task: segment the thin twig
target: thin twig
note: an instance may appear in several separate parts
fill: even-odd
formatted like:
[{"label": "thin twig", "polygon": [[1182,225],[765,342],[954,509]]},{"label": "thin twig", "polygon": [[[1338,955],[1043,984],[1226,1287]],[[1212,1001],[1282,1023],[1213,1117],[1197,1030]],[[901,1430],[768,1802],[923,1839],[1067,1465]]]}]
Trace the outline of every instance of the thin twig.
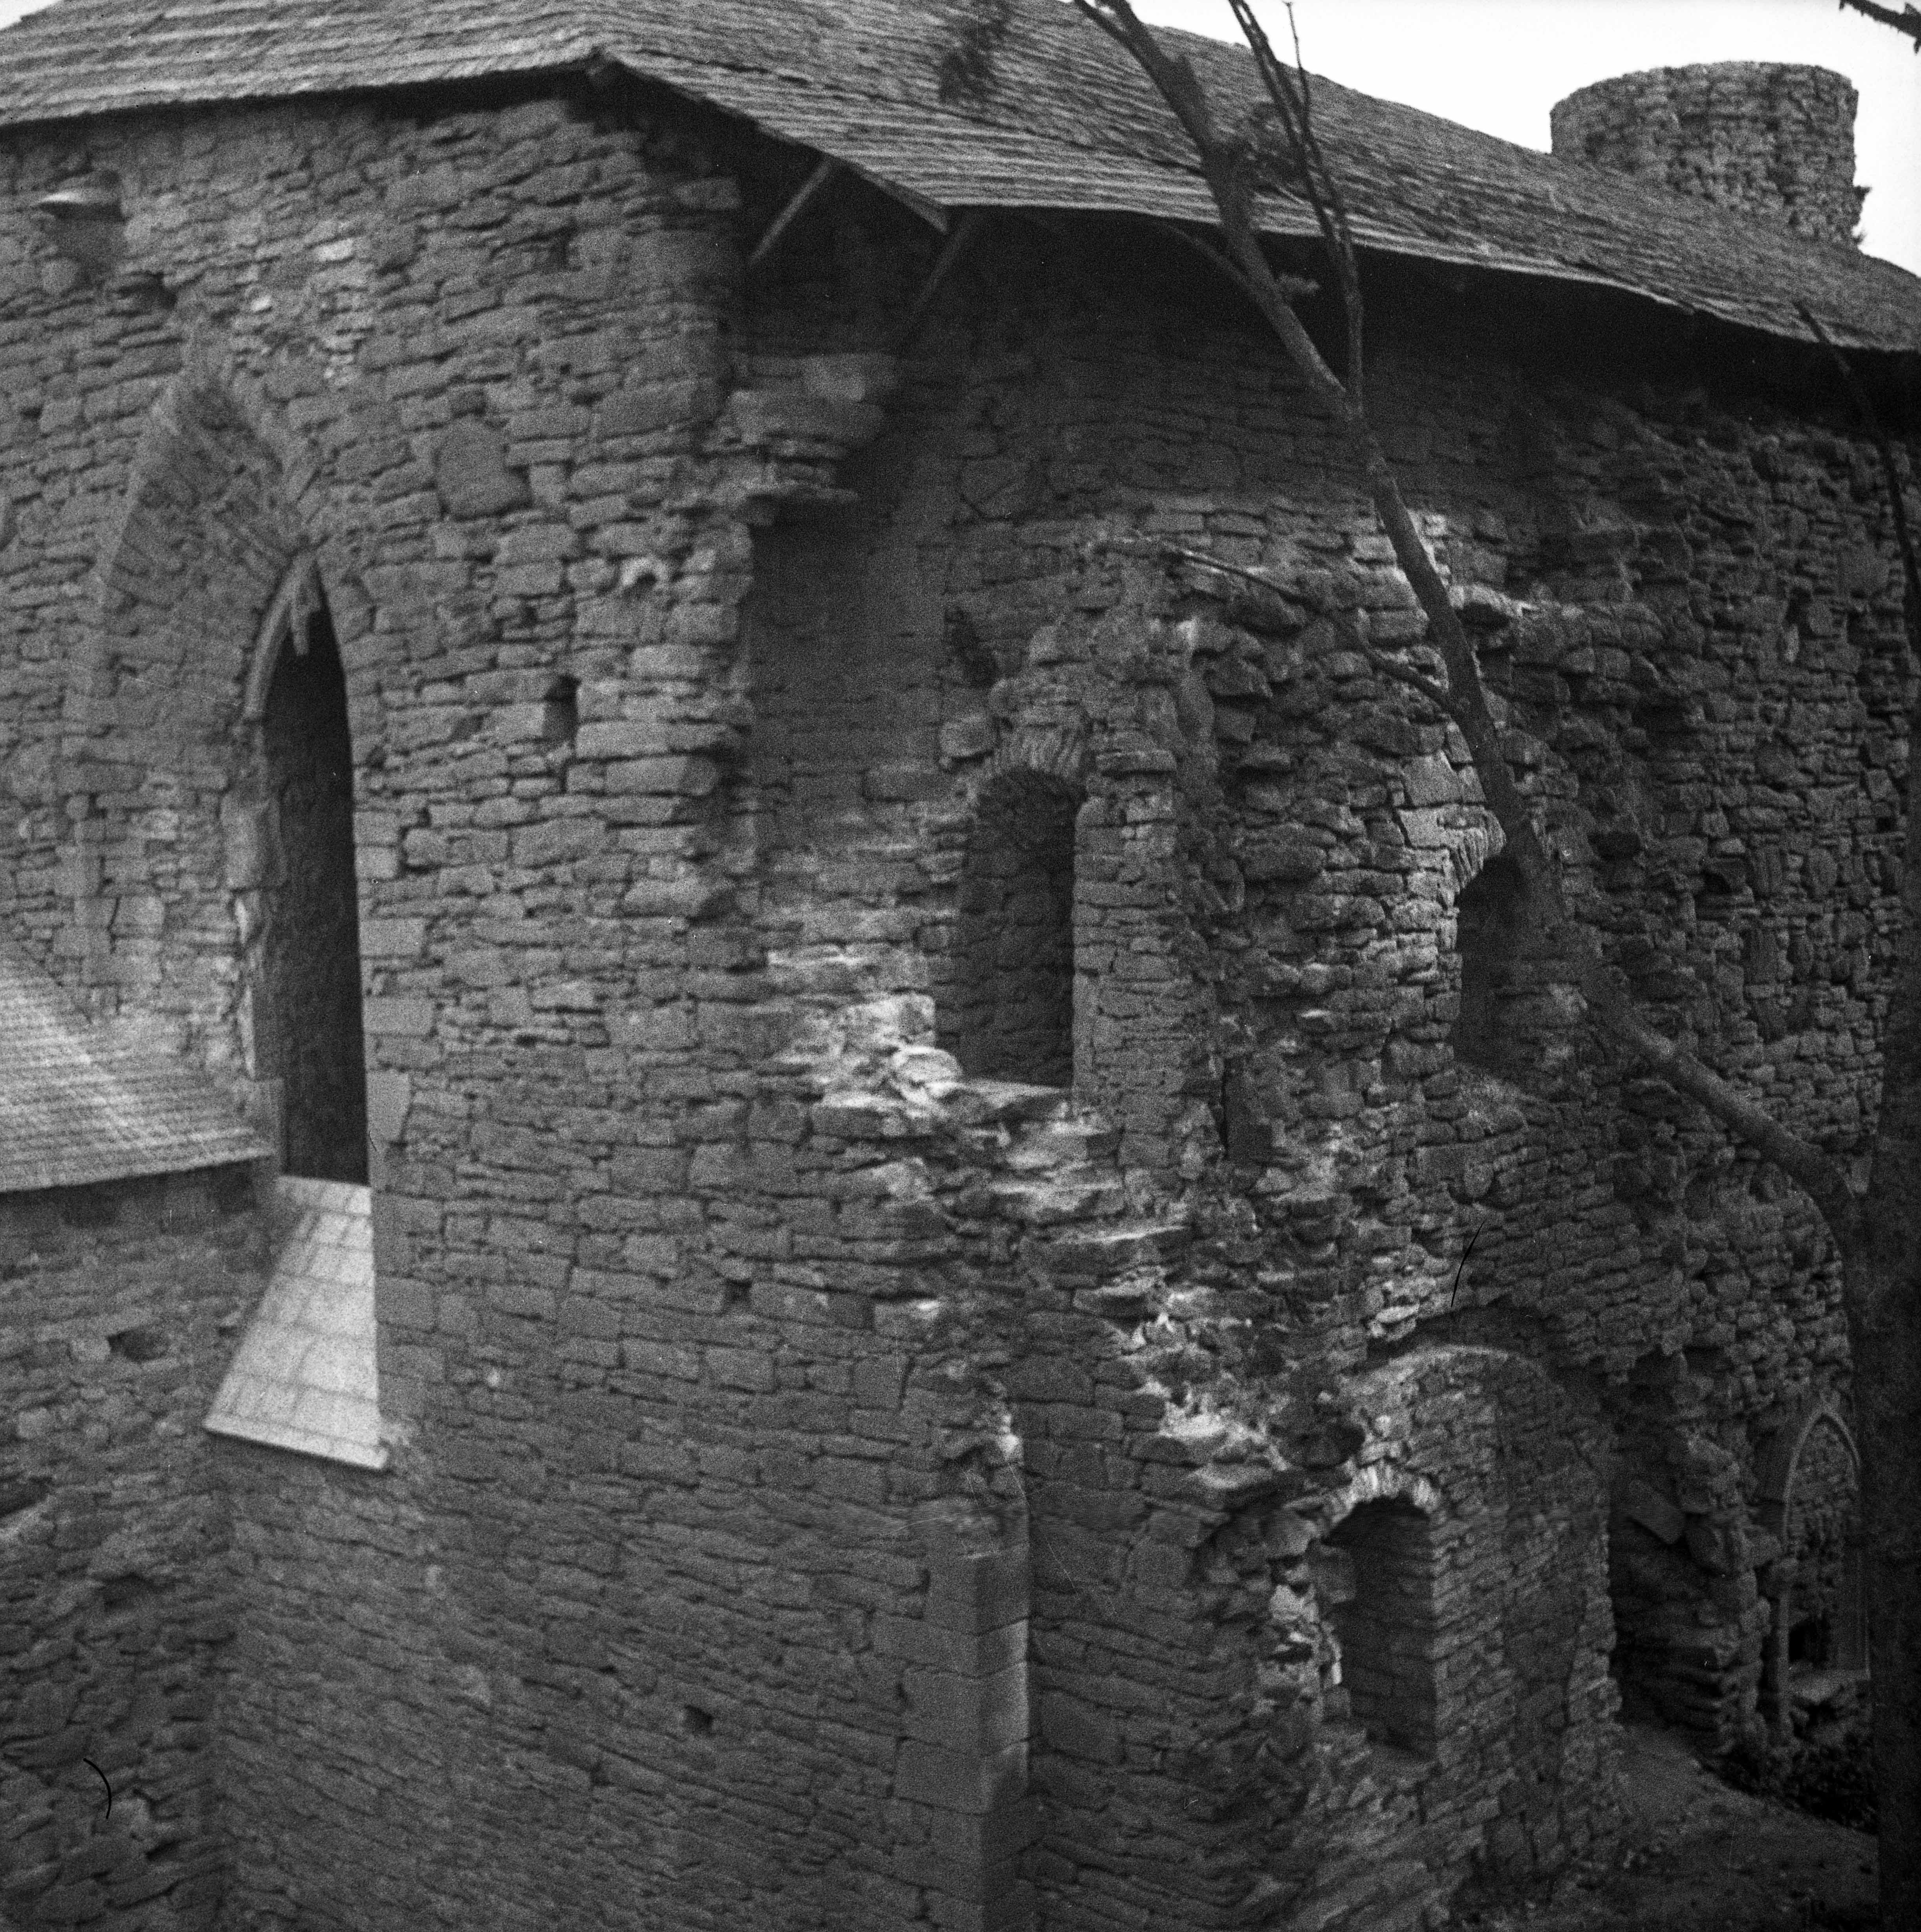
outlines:
[{"label": "thin twig", "polygon": [[1309,600],[1274,582],[1273,579],[1256,571],[1216,556],[1167,542],[1160,542],[1154,546],[1156,554],[1164,558],[1181,562],[1235,577],[1256,585],[1293,603],[1311,603]]},{"label": "thin twig", "polygon": [[1417,692],[1450,718],[1454,716],[1454,707],[1447,688],[1423,674],[1391,658],[1370,642],[1364,639],[1359,640],[1361,653],[1381,675]]},{"label": "thin twig", "polygon": [[[1414,690],[1451,718],[1454,711],[1446,687],[1419,671],[1393,658],[1364,638],[1351,637],[1371,666],[1384,676]],[[1209,554],[1171,543],[1163,543],[1155,547],[1161,557],[1235,578],[1291,602],[1312,602],[1283,589],[1262,573]]]},{"label": "thin twig", "polygon": [[1230,6],[1255,58],[1258,70],[1300,166],[1310,201],[1340,285],[1348,351],[1346,378],[1349,394],[1358,408],[1361,395],[1363,310],[1353,237],[1338,173],[1329,164],[1313,121],[1310,83],[1301,59],[1298,36],[1291,5],[1287,9],[1296,56],[1292,69],[1279,60],[1250,0],[1230,0]]},{"label": "thin twig", "polygon": [[1205,260],[1251,300],[1256,299],[1252,284],[1241,271],[1218,250],[1173,221],[1157,221],[1157,226]]},{"label": "thin twig", "polygon": [[1466,1262],[1485,1225],[1484,1219],[1478,1222],[1464,1248],[1454,1280],[1448,1303],[1448,1312],[1451,1313]]}]

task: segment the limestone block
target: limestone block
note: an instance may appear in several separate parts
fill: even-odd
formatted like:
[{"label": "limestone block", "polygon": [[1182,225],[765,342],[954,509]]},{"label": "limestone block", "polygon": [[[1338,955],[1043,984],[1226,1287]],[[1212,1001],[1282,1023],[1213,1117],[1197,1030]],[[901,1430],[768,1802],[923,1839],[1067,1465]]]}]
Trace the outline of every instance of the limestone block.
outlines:
[{"label": "limestone block", "polygon": [[365,1001],[362,1022],[368,1034],[373,1036],[392,1036],[405,1038],[424,1038],[432,1031],[434,1018],[434,1003],[427,998],[416,997],[376,997]]},{"label": "limestone block", "polygon": [[1338,1605],[1354,1600],[1357,1588],[1354,1558],[1349,1551],[1323,1546],[1313,1552],[1310,1559],[1316,1598],[1323,1606]]},{"label": "limestone block", "polygon": [[1622,1513],[1648,1530],[1664,1544],[1673,1544],[1680,1539],[1687,1527],[1687,1520],[1680,1509],[1669,1498],[1645,1482],[1637,1480],[1630,1483],[1622,1500]]},{"label": "limestone block", "polygon": [[1436,753],[1408,760],[1402,768],[1401,776],[1407,790],[1409,805],[1416,808],[1434,807],[1459,802],[1466,795],[1460,774],[1444,754]]},{"label": "limestone block", "polygon": [[1730,1538],[1725,1529],[1704,1518],[1695,1517],[1686,1520],[1685,1537],[1688,1552],[1699,1567],[1716,1576],[1729,1574],[1735,1567]]},{"label": "limestone block", "polygon": [[1025,1618],[980,1631],[968,1631],[922,1618],[884,1616],[873,1619],[873,1641],[875,1654],[951,1672],[983,1678],[998,1675],[1026,1654],[1029,1626]]},{"label": "limestone block", "polygon": [[0,775],[9,793],[21,804],[31,806],[44,802],[51,796],[53,748],[50,745],[8,746],[0,757]]},{"label": "limestone block", "polygon": [[411,1081],[407,1074],[389,1071],[369,1072],[366,1080],[366,1105],[368,1134],[374,1140],[383,1144],[393,1144],[402,1138],[411,1101]]},{"label": "limestone block", "polygon": [[822,396],[801,390],[737,390],[729,400],[728,415],[732,426],[746,442],[755,446],[780,440],[821,441],[855,448],[871,442],[884,425],[884,412],[872,402]]},{"label": "limestone block", "polygon": [[1237,854],[1242,871],[1249,880],[1299,884],[1318,876],[1325,867],[1327,856],[1322,848],[1305,833],[1280,831],[1247,841]]},{"label": "limestone block", "polygon": [[900,1746],[894,1779],[894,1796],[898,1800],[931,1804],[944,1810],[985,1816],[1010,1798],[1017,1799],[1025,1789],[1028,1745],[1024,1739],[987,1755],[951,1751],[909,1738]]},{"label": "limestone block", "polygon": [[224,884],[231,890],[248,890],[268,883],[273,872],[271,808],[262,803],[230,808],[222,813]]},{"label": "limestone block", "polygon": [[905,1735],[965,1754],[991,1754],[1028,1736],[1028,1716],[1026,1665],[1023,1658],[990,1676],[977,1676],[937,1669],[910,1667],[902,1673],[901,1684],[907,1702],[901,1720]]},{"label": "limestone block", "polygon": [[434,482],[449,514],[462,518],[495,515],[527,506],[532,498],[525,474],[507,467],[504,442],[498,433],[474,418],[461,418],[442,434],[434,452]]},{"label": "limestone block", "polygon": [[875,404],[883,402],[898,389],[901,379],[899,361],[893,356],[875,352],[813,356],[803,359],[801,367],[803,386],[810,395],[840,403]]},{"label": "limestone block", "polygon": [[702,378],[688,376],[618,391],[597,406],[593,415],[594,434],[600,440],[651,435],[683,424],[707,421],[712,417],[719,405],[719,392],[714,382]]}]

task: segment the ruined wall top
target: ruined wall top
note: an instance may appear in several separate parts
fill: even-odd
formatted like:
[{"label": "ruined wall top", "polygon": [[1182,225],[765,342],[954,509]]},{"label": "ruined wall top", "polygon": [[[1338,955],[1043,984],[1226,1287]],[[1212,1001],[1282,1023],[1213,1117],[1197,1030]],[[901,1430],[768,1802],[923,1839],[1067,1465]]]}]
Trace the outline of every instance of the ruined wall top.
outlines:
[{"label": "ruined wall top", "polygon": [[1866,190],[1854,186],[1856,89],[1843,75],[1819,67],[1775,63],[1727,62],[1650,70],[1612,78],[1578,90],[1554,106],[1550,121],[1554,154],[1617,170],[1729,208],[1778,220],[1803,235],[1850,243]]}]

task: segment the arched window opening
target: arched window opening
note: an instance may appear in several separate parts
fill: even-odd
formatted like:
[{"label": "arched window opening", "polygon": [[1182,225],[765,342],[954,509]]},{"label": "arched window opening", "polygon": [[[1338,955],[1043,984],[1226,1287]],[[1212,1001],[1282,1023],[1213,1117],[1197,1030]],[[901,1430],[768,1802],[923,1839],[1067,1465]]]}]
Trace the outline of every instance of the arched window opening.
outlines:
[{"label": "arched window opening", "polygon": [[1044,773],[1023,771],[1005,774],[989,786],[982,800],[963,863],[951,978],[938,1031],[968,1075],[1068,1088],[1073,1077],[1075,832],[1079,794],[1069,783]]},{"label": "arched window opening", "polygon": [[1778,1434],[1764,1452],[1759,1471],[1759,1510],[1763,1528],[1776,1540],[1778,1553],[1761,1572],[1763,1591],[1772,1600],[1772,1618],[1763,1653],[1761,1706],[1780,1736],[1858,1712],[1868,1660],[1856,1450],[1845,1426],[1832,1406],[1823,1402]]},{"label": "arched window opening", "polygon": [[1776,1650],[1768,1674],[1780,1718],[1791,1720],[1796,1704],[1819,1705],[1832,1694],[1832,1676],[1859,1676],[1868,1668],[1859,1514],[1858,1471],[1853,1447],[1841,1430],[1823,1418],[1809,1429],[1794,1460],[1783,1514],[1781,1556],[1775,1567]]},{"label": "arched window opening", "polygon": [[365,1184],[368,1180],[365,1087],[353,825],[353,776],[344,676],[330,616],[320,599],[278,653],[260,719],[261,774],[272,860],[265,883],[254,1029],[262,1076],[278,1083],[287,1173],[312,1178]]},{"label": "arched window opening", "polygon": [[1502,1010],[1511,991],[1515,953],[1522,935],[1526,888],[1517,862],[1505,850],[1493,856],[1462,891],[1457,903],[1457,948],[1460,961],[1460,1004],[1451,1042],[1457,1058],[1490,1072],[1503,1072],[1513,1061],[1513,1043],[1503,1023]]},{"label": "arched window opening", "polygon": [[1328,1610],[1340,1650],[1340,1676],[1352,1718],[1376,1744],[1422,1757],[1432,1756],[1437,1744],[1436,1558],[1430,1520],[1421,1511],[1399,1500],[1365,1502],[1352,1510],[1326,1541],[1337,1566],[1343,1556],[1352,1570]]}]

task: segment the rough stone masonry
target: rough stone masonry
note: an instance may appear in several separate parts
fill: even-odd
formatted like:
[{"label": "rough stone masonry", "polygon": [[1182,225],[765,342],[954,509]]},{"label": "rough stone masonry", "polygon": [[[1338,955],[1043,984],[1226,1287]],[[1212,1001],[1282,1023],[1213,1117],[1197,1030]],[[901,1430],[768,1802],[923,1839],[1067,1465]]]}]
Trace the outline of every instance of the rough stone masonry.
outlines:
[{"label": "rough stone masonry", "polygon": [[[1847,1616],[1847,1377],[1835,1264],[1808,1204],[1664,1089],[1612,1065],[1538,959],[1462,743],[1360,650],[1415,641],[1423,622],[1349,469],[1276,348],[1174,237],[1120,215],[995,212],[953,223],[687,95],[683,73],[516,54],[484,8],[423,6],[485,52],[457,76],[309,85],[269,18],[254,100],[189,80],[133,104],[12,112],[0,140],[0,914],[9,939],[87,1012],[215,1082],[278,1156],[0,1198],[0,1912],[21,1928],[1086,1928],[1432,1927],[1468,1873],[1549,1873],[1608,1838],[1620,1706],[1688,1726],[1710,1754],[1767,1719]],[[1836,1154],[1865,1147],[1895,928],[1907,692],[1890,524],[1867,446],[1807,346],[1589,286],[1436,266],[1383,248],[1367,255],[1373,410],[1478,644],[1519,772],[1580,907],[1662,1023]],[[371,1190],[384,1469],[200,1428],[272,1269],[275,1167]],[[1912,461],[1912,352],[1862,356]]]}]

